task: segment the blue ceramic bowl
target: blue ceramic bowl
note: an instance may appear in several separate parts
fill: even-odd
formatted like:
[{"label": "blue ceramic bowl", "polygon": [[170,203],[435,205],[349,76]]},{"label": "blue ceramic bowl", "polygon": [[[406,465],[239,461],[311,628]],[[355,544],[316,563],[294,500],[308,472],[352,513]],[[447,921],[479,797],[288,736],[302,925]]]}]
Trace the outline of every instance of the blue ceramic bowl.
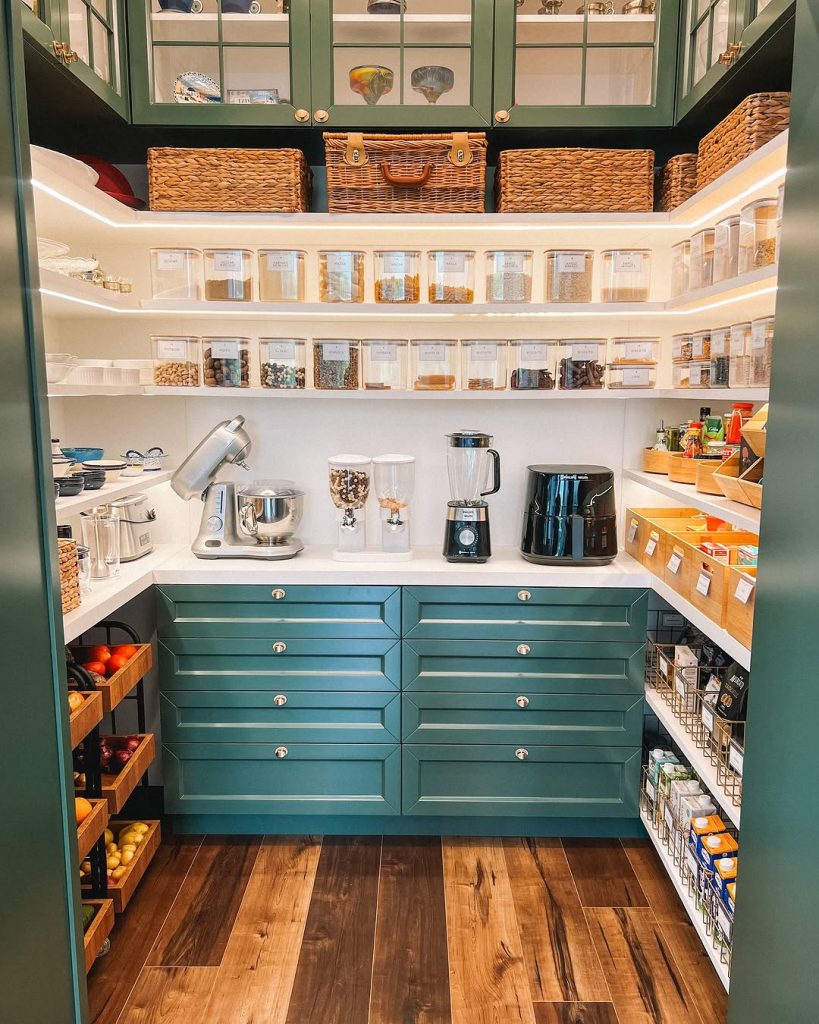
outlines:
[{"label": "blue ceramic bowl", "polygon": [[170,11],[189,14],[193,9],[193,0],[159,0],[160,9],[164,11]]},{"label": "blue ceramic bowl", "polygon": [[102,459],[104,454],[104,449],[96,448],[61,448],[60,450],[64,456],[81,463],[92,460]]}]

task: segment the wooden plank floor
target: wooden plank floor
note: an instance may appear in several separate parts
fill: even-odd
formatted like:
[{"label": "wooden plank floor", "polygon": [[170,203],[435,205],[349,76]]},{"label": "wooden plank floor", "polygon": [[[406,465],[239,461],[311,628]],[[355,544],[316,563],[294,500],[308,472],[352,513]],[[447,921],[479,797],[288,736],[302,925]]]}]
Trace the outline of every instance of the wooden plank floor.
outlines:
[{"label": "wooden plank floor", "polygon": [[651,845],[647,841],[467,838],[182,837],[167,837],[126,912],[117,919],[110,953],[96,963],[89,977],[91,1024],[190,1024],[198,1018],[210,1024],[726,1024],[728,999]]}]

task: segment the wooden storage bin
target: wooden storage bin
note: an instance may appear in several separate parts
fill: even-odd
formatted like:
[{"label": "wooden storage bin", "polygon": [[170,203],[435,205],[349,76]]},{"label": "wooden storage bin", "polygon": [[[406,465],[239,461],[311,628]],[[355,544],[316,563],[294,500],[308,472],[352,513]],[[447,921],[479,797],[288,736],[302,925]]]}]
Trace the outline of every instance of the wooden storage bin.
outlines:
[{"label": "wooden storage bin", "polygon": [[102,798],[88,800],[92,804],[93,810],[77,828],[77,840],[79,860],[82,861],[89,853],[106,828],[109,818],[109,813],[107,800]]},{"label": "wooden storage bin", "polygon": [[156,756],[155,736],[150,734],[140,734],[141,743],[120,773],[115,775],[103,773],[102,778],[102,790],[103,796],[107,801],[110,814],[119,813]]},{"label": "wooden storage bin", "polygon": [[697,190],[702,189],[759,148],[788,128],[790,108],[790,94],[786,92],[750,94],[722,121],[699,142],[697,160]]},{"label": "wooden storage bin", "polygon": [[739,480],[739,455],[735,453],[722,463],[720,467],[713,473],[713,478],[725,496],[730,499],[744,504],[748,504],[746,497]]},{"label": "wooden storage bin", "polygon": [[670,481],[680,483],[691,484],[695,484],[697,468],[696,460],[692,458],[688,458],[682,453],[672,453],[669,462],[669,469],[668,476]]},{"label": "wooden storage bin", "polygon": [[[629,509],[626,514],[625,543],[627,553],[633,557],[647,568],[652,569],[655,564],[660,564],[663,542],[664,529],[660,524],[665,520],[681,529],[690,517],[699,514],[697,509],[673,507]],[[657,549],[650,555],[646,555],[645,549],[652,531],[657,533]]]},{"label": "wooden storage bin", "polygon": [[672,210],[693,196],[697,189],[697,153],[685,153],[670,158],[661,169],[657,207],[660,211],[667,212]]},{"label": "wooden storage bin", "polygon": [[674,453],[667,451],[662,451],[651,448],[646,448],[642,450],[641,465],[642,470],[645,472],[668,475],[671,461],[671,459]]},{"label": "wooden storage bin", "polygon": [[81,602],[79,582],[79,573],[76,541],[64,539],[58,539],[59,574],[62,611],[64,615],[79,606]]},{"label": "wooden storage bin", "polygon": [[328,209],[332,213],[484,213],[487,141],[485,133],[456,132],[443,134],[393,134],[325,133]]},{"label": "wooden storage bin", "polygon": [[94,905],[98,907],[97,913],[83,936],[85,959],[85,971],[89,973],[98,955],[114,926],[114,905],[112,899],[85,899],[82,903]]},{"label": "wooden storage bin", "polygon": [[757,481],[763,479],[764,469],[764,459],[760,458],[755,462],[740,476],[738,481],[746,503],[757,509],[762,508],[763,485]]},{"label": "wooden storage bin", "polygon": [[710,494],[721,495],[722,490],[718,483],[714,479],[714,474],[722,463],[714,460],[695,460],[696,467],[695,488],[698,492]]},{"label": "wooden storage bin", "polygon": [[[668,558],[664,570],[664,580],[673,589],[718,625],[724,625],[727,591],[726,581],[728,565],[710,557],[698,547],[704,540],[730,546],[759,542],[756,534],[742,531],[721,531],[701,534],[693,538],[678,534],[667,547]],[[669,569],[668,564],[674,551],[683,556],[679,571],[675,574]],[[710,576],[710,584],[705,595],[696,590],[701,573]]]},{"label": "wooden storage bin", "polygon": [[76,748],[94,727],[102,721],[104,711],[102,694],[98,691],[80,691],[84,699],[83,704],[69,716],[69,722],[72,750]]},{"label": "wooden storage bin", "polygon": [[[104,713],[110,713],[151,669],[153,664],[151,644],[137,645],[137,653],[129,660],[125,666],[113,675],[97,684],[98,691],[102,696]],[[72,652],[77,661],[81,664],[88,659],[88,649],[81,647],[72,647]]]},{"label": "wooden storage bin", "polygon": [[766,450],[768,407],[766,403],[754,416],[750,418],[742,428],[741,433],[752,451],[760,459],[764,458]]},{"label": "wooden storage bin", "polygon": [[[138,885],[160,845],[161,839],[160,821],[144,819],[145,823],[150,826],[142,842],[137,848],[134,858],[128,866],[125,874],[117,881],[108,880],[108,895],[113,901],[115,913],[122,913],[135,893]],[[116,820],[110,826],[116,837],[121,829],[135,822]]]},{"label": "wooden storage bin", "polygon": [[537,212],[647,212],[653,210],[653,190],[654,151],[645,150],[563,148],[506,150],[499,154],[496,178],[496,208],[500,213]]},{"label": "wooden storage bin", "polygon": [[[755,604],[757,568],[748,566],[729,566],[726,581],[726,606],[725,627],[728,632],[746,647],[750,648],[752,644],[753,623]],[[737,588],[743,593],[742,584],[746,593],[748,584],[754,585],[745,601],[737,596]]]}]

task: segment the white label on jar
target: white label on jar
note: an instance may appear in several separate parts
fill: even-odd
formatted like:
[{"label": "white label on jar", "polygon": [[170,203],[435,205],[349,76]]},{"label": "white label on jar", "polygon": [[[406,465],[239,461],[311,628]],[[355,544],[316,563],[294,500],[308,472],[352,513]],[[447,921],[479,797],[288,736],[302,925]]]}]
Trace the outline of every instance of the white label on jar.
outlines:
[{"label": "white label on jar", "polygon": [[585,272],[586,266],[586,258],[584,253],[559,253],[556,257],[556,269],[558,274],[567,273],[580,273]]},{"label": "white label on jar", "polygon": [[504,273],[520,273],[524,272],[525,256],[523,252],[507,252],[497,254],[495,258],[498,271]]},{"label": "white label on jar", "polygon": [[295,343],[292,341],[283,341],[279,342],[269,342],[266,344],[267,358],[275,360],[289,360],[291,361],[295,359]]},{"label": "white label on jar", "polygon": [[239,359],[239,341],[213,341],[209,344],[212,358],[225,359]]},{"label": "white label on jar", "polygon": [[720,928],[727,940],[731,939],[733,923],[724,907],[718,904],[717,911],[717,920]]},{"label": "white label on jar", "polygon": [[703,725],[709,733],[712,733],[714,728],[714,714],[710,707],[703,705],[701,709],[701,720]]},{"label": "white label on jar", "polygon": [[730,352],[731,356],[743,356],[745,352],[746,331],[743,326],[738,328],[732,328],[730,334]]},{"label": "white label on jar", "polygon": [[653,357],[653,343],[650,341],[629,341],[623,346],[624,350],[624,358],[631,360],[651,360]]},{"label": "white label on jar", "polygon": [[613,264],[615,274],[626,273],[642,273],[643,269],[644,254],[633,252],[620,252],[614,254]]},{"label": "white label on jar", "polygon": [[650,382],[650,372],[648,367],[641,367],[639,368],[624,368],[622,371],[622,378],[623,386],[630,387],[642,387],[649,386]]},{"label": "white label on jar", "polygon": [[429,362],[442,363],[446,362],[447,356],[447,346],[443,344],[439,344],[421,343],[417,347],[418,358],[419,362]]},{"label": "white label on jar", "polygon": [[520,346],[520,358],[522,363],[544,361],[548,359],[548,346],[540,343],[525,343]]},{"label": "white label on jar", "polygon": [[711,587],[712,577],[710,573],[704,571],[699,574],[695,589],[700,594],[704,597],[707,597]]},{"label": "white label on jar", "polygon": [[156,264],[158,270],[180,270],[184,269],[185,263],[185,253],[171,250],[163,250],[157,253]]},{"label": "white label on jar", "polygon": [[704,350],[704,337],[700,335],[693,338],[693,358],[702,358]]},{"label": "white label on jar", "polygon": [[667,564],[667,568],[672,574],[677,575],[679,572],[683,559],[683,555],[676,551],[672,553]]},{"label": "white label on jar", "polygon": [[698,366],[690,366],[689,371],[689,386],[694,387],[699,386],[701,382],[702,371],[702,367]]},{"label": "white label on jar", "polygon": [[353,270],[353,254],[350,252],[328,252],[325,257],[327,272],[333,274],[350,274]]},{"label": "white label on jar", "polygon": [[221,273],[237,273],[242,271],[243,255],[241,252],[233,251],[220,251],[213,254],[212,261],[213,271]]},{"label": "white label on jar", "polygon": [[742,776],[743,772],[744,752],[732,742],[729,749],[729,756],[728,758],[729,766],[733,768],[738,775]]},{"label": "white label on jar", "polygon": [[187,360],[187,343],[185,339],[164,338],[158,341],[157,346],[158,358],[163,359],[175,359]]},{"label": "white label on jar", "polygon": [[683,342],[682,338],[676,337],[672,339],[672,359],[679,360],[682,356],[682,346]]},{"label": "white label on jar", "polygon": [[497,358],[497,344],[493,343],[480,343],[469,346],[470,360],[474,362],[480,362],[495,361]]},{"label": "white label on jar", "polygon": [[627,535],[627,542],[631,543],[635,540],[638,529],[638,520],[634,519],[631,519],[628,530]]},{"label": "white label on jar", "polygon": [[369,351],[370,357],[373,362],[397,362],[397,345],[393,343],[376,343],[369,346]]},{"label": "white label on jar", "polygon": [[735,592],[735,598],[744,605],[748,603],[755,589],[755,582],[749,579],[741,579],[738,583]]},{"label": "white label on jar", "polygon": [[383,273],[387,275],[403,275],[408,273],[408,254],[401,252],[390,252],[382,255],[381,259],[382,261]]},{"label": "white label on jar", "polygon": [[573,344],[570,346],[571,352],[571,359],[577,361],[597,360],[598,355],[598,345],[594,343],[588,343],[584,344]]},{"label": "white label on jar", "polygon": [[447,274],[464,274],[466,265],[466,254],[462,252],[444,252],[439,258],[439,272]]},{"label": "white label on jar", "polygon": [[653,555],[657,547],[658,541],[659,540],[658,535],[652,533],[645,547],[645,555],[649,557]]},{"label": "white label on jar", "polygon": [[350,344],[348,341],[322,342],[322,359],[326,362],[349,362],[350,356]]},{"label": "white label on jar", "polygon": [[289,273],[295,271],[296,255],[293,251],[276,251],[267,253],[266,258],[266,262],[267,270],[272,273]]},{"label": "white label on jar", "polygon": [[711,352],[712,356],[720,356],[726,354],[727,342],[727,332],[723,331],[711,333]]},{"label": "white label on jar", "polygon": [[751,340],[751,349],[757,351],[765,348],[767,336],[767,324],[763,323],[756,323],[752,325]]}]

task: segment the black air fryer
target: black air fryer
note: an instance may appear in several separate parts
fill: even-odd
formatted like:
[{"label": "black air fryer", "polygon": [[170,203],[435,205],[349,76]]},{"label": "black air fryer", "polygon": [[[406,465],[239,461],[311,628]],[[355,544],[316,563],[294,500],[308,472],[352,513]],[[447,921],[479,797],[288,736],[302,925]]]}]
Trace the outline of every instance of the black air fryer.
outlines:
[{"label": "black air fryer", "polygon": [[561,565],[572,564],[603,565],[612,561],[617,553],[615,494],[613,472],[605,467],[595,466],[536,465],[527,467],[528,476],[521,549],[524,558],[534,563]]}]

